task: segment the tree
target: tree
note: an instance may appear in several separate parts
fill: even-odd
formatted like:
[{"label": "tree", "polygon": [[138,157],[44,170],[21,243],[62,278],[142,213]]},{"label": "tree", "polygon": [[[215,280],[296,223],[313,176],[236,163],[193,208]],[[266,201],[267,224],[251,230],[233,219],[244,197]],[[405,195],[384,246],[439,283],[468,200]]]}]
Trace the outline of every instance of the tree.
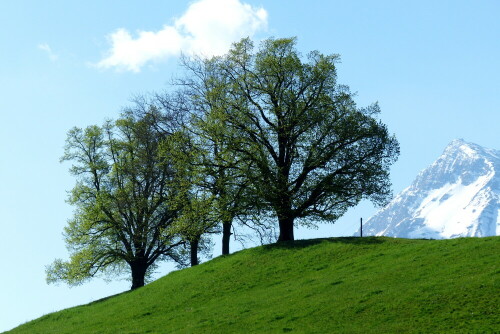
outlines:
[{"label": "tree", "polygon": [[190,266],[194,266],[199,264],[199,259],[198,254],[200,249],[207,250],[209,247],[205,245],[210,241],[204,236],[207,234],[219,232],[218,228],[218,222],[216,218],[214,209],[212,205],[216,201],[212,198],[207,198],[203,196],[207,193],[198,194],[190,192],[187,199],[183,203],[183,211],[176,223],[177,228],[181,236],[187,241],[186,245],[189,249]]},{"label": "tree", "polygon": [[[226,142],[230,131],[235,129],[225,127],[224,117],[227,113],[227,79],[220,70],[219,58],[207,59],[196,57],[183,57],[181,63],[188,73],[186,77],[176,80],[176,85],[180,88],[174,98],[163,99],[170,102],[170,106],[175,105],[174,109],[181,110],[190,115],[189,121],[185,128],[185,135],[189,136],[191,145],[184,144],[183,147],[192,147],[190,159],[185,160],[184,169],[196,170],[194,183],[199,190],[209,192],[203,196],[212,202],[212,218],[215,211],[222,228],[222,255],[229,254],[230,238],[234,220],[253,214],[256,202],[252,202],[251,194],[245,190],[249,186],[245,174],[252,166],[246,161],[240,161]],[[179,148],[176,152],[185,152]],[[191,155],[195,152],[197,158]]]},{"label": "tree", "polygon": [[[69,197],[69,203],[76,207],[75,213],[65,229],[65,240],[70,252],[70,261],[57,260],[47,268],[47,282],[64,281],[72,285],[79,284],[99,274],[105,275],[124,272],[128,269],[131,275],[132,289],[143,286],[146,278],[155,267],[158,261],[169,259],[179,260],[178,248],[183,242],[172,226],[181,211],[180,207],[171,205],[172,199],[177,195],[174,186],[174,175],[170,161],[158,154],[158,149],[164,137],[158,135],[153,118],[159,112],[151,105],[152,113],[139,119],[130,112],[125,112],[122,117],[115,122],[107,121],[102,127],[92,126],[82,129],[76,127],[69,131],[62,161],[73,161],[71,173],[76,176],[77,182]],[[170,125],[175,128],[175,124],[171,120]]]},{"label": "tree", "polygon": [[202,153],[194,144],[193,139],[189,134],[180,130],[169,136],[164,142],[160,150],[160,155],[168,157],[172,162],[172,169],[175,175],[174,181],[175,187],[178,191],[172,203],[181,210],[181,214],[176,218],[174,225],[176,230],[183,239],[187,241],[186,245],[189,249],[191,266],[195,266],[199,263],[198,254],[199,247],[205,244],[204,234],[220,232],[218,229],[219,217],[217,205],[218,203],[216,197],[204,187],[199,185],[204,183],[206,176],[203,172]]},{"label": "tree", "polygon": [[376,118],[380,111],[376,103],[364,108],[358,108],[348,87],[337,84],[336,65],[339,57],[335,55],[324,55],[316,51],[310,52],[304,62],[296,48],[296,40],[292,38],[265,40],[256,53],[251,41],[247,38],[235,44],[223,59],[218,60],[218,75],[227,78],[223,104],[225,108],[221,119],[230,130],[225,132],[225,141],[240,160],[252,166],[245,174],[255,197],[260,199],[261,206],[270,210],[277,216],[280,232],[278,241],[294,240],[293,228],[296,221],[306,223],[313,220],[334,221],[362,199],[369,199],[376,204],[384,204],[390,196],[389,168],[396,160],[399,153],[399,145],[395,137],[389,134],[387,127]]}]

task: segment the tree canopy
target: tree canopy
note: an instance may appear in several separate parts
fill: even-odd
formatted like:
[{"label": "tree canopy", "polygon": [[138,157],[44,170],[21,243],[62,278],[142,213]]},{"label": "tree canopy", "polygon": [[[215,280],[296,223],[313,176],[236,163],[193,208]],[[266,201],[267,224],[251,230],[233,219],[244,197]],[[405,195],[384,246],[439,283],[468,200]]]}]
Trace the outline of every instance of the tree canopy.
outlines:
[{"label": "tree canopy", "polygon": [[[186,132],[190,139],[196,155],[198,159],[191,157],[188,168],[195,168],[199,177],[196,186],[211,194],[214,204],[213,209],[217,210],[217,216],[222,228],[222,254],[229,254],[229,241],[233,224],[236,219],[243,223],[248,222],[248,217],[254,215],[257,206],[251,195],[247,190],[250,185],[246,176],[248,169],[252,168],[248,161],[240,159],[231,146],[227,139],[238,135],[232,132],[236,129],[226,126],[225,118],[227,114],[228,81],[220,67],[219,58],[208,59],[197,57],[190,58],[183,57],[181,63],[188,73],[185,77],[176,80],[176,85],[179,89],[177,95],[173,100],[177,110],[184,110],[185,114],[189,115],[189,120],[186,126]],[[254,224],[246,225],[255,228]]]},{"label": "tree canopy", "polygon": [[108,121],[102,126],[89,126],[84,129],[76,127],[69,131],[62,161],[72,161],[73,165],[70,171],[78,180],[69,197],[68,202],[76,207],[75,213],[65,229],[65,238],[71,255],[69,261],[57,260],[47,268],[47,281],[52,282],[61,280],[71,284],[78,284],[98,274],[110,274],[130,270],[133,289],[144,285],[145,278],[154,268],[157,262],[168,258],[179,260],[178,246],[183,243],[182,239],[173,227],[175,220],[180,214],[181,208],[172,202],[176,195],[176,189],[173,185],[175,180],[171,162],[157,153],[162,139],[154,127],[152,116],[148,116],[138,119],[130,112],[114,122]]},{"label": "tree canopy", "polygon": [[295,38],[280,39],[267,39],[256,52],[251,40],[245,39],[233,45],[227,55],[218,59],[218,75],[225,78],[224,111],[221,121],[234,131],[228,131],[226,141],[235,155],[252,166],[245,174],[255,197],[260,198],[260,205],[274,213],[278,220],[280,230],[279,241],[294,240],[293,227],[297,219],[303,222],[314,220],[335,221],[353,206],[365,198],[382,205],[390,196],[389,168],[399,154],[399,145],[396,139],[377,117],[380,111],[378,104],[358,108],[348,87],[337,83],[336,64],[340,58],[336,55],[324,55],[316,51],[310,52],[304,60],[297,50]]}]

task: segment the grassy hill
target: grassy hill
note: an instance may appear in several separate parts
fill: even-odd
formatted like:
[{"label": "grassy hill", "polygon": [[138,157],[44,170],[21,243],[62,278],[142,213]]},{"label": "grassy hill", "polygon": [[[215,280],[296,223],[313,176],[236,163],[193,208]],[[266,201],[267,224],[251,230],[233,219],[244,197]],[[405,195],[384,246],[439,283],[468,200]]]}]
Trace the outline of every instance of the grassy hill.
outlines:
[{"label": "grassy hill", "polygon": [[454,239],[450,240],[414,240],[370,237],[366,238],[341,238],[306,240],[254,248],[216,259],[196,267],[174,272],[140,289],[88,304],[50,314],[16,328],[8,333],[274,333],[367,333],[500,332],[500,237]]}]

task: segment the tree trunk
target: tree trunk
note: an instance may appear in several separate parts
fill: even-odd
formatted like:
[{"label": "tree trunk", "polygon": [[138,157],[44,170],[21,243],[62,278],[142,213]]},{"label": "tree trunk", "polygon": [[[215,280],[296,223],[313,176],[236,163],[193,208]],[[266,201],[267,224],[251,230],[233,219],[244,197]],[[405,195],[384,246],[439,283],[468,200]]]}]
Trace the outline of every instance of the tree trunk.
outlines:
[{"label": "tree trunk", "polygon": [[228,255],[229,253],[230,246],[231,226],[232,226],[231,222],[223,222],[223,227],[222,246],[222,255]]},{"label": "tree trunk", "polygon": [[199,265],[198,264],[198,252],[199,238],[193,239],[195,240],[190,241],[190,254],[191,266]]},{"label": "tree trunk", "polygon": [[278,240],[278,242],[283,241],[293,241],[294,239],[294,232],[293,228],[294,218],[288,217],[279,217],[279,228],[280,232]]},{"label": "tree trunk", "polygon": [[135,262],[130,264],[132,276],[132,283],[131,290],[132,290],[136,289],[145,285],[145,276],[147,268],[146,264],[141,262]]}]

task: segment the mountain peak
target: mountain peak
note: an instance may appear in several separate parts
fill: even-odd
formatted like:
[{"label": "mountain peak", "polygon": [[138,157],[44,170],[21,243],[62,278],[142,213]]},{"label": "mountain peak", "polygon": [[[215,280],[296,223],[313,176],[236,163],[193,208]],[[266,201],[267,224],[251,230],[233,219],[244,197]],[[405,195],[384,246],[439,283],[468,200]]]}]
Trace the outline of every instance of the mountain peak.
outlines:
[{"label": "mountain peak", "polygon": [[458,138],[453,140],[448,144],[447,148],[448,147],[458,147],[460,146],[470,144],[467,142],[462,138]]},{"label": "mountain peak", "polygon": [[367,221],[364,229],[371,235],[380,235],[413,238],[446,238],[472,236],[485,236],[500,235],[500,151],[484,148],[479,145],[467,142],[462,139],[454,139],[445,149],[442,155],[433,163],[419,174],[411,185],[400,193],[388,205]]},{"label": "mountain peak", "polygon": [[474,143],[468,142],[461,138],[458,139],[455,139],[450,142],[444,150],[443,155],[454,155],[460,152],[465,156],[472,158],[480,156],[487,157],[492,157],[495,159],[500,159],[500,151],[483,147],[479,145]]},{"label": "mountain peak", "polygon": [[473,150],[473,146],[476,146],[473,144],[469,143],[464,140],[460,138],[459,139],[455,139],[450,142],[446,147],[444,151],[444,153],[449,153],[466,150]]}]

